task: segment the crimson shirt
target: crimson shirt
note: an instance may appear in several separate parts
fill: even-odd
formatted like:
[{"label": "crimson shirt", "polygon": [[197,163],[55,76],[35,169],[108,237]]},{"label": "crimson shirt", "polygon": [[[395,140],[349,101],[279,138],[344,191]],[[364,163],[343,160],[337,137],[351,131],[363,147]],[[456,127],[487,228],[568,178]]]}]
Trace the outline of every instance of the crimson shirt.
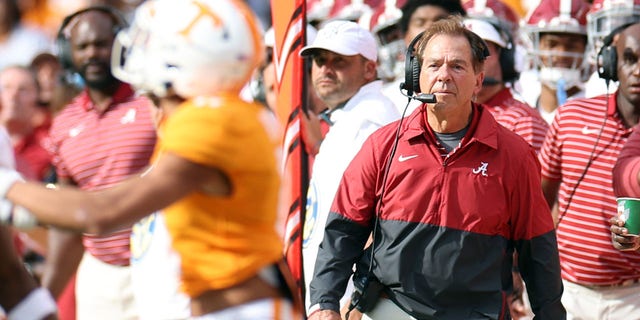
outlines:
[{"label": "crimson shirt", "polygon": [[[114,185],[137,173],[148,165],[156,142],[156,132],[151,117],[149,100],[136,96],[129,85],[121,84],[113,98],[112,104],[102,113],[96,111],[86,90],[76,98],[55,117],[50,131],[52,160],[59,177],[72,179],[82,190],[100,190]],[[84,235],[83,240],[86,249],[94,256],[104,262],[115,265],[129,265],[130,253],[130,227],[107,236]]]},{"label": "crimson shirt", "polygon": [[640,185],[638,182],[638,175],[640,172],[640,123],[634,127],[633,131],[626,142],[621,151],[613,171],[613,182],[614,192],[616,197],[640,197]]},{"label": "crimson shirt", "polygon": [[519,135],[533,147],[538,152],[542,145],[549,126],[537,110],[534,109],[523,101],[517,99],[514,95],[511,88],[505,87],[487,101],[484,104],[494,117],[497,122]]},{"label": "crimson shirt", "polygon": [[[51,157],[45,146],[45,142],[48,137],[51,122],[48,118],[47,121],[41,125],[35,128],[31,134],[21,139],[18,143],[14,145],[14,152],[17,160],[23,164],[18,164],[19,171],[27,177],[41,181],[44,180],[49,172],[51,165]],[[23,169],[20,171],[21,165]]]},{"label": "crimson shirt", "polygon": [[[481,314],[488,318],[504,318],[508,312],[507,294],[512,288],[511,268],[514,248],[518,253],[518,264],[529,291],[533,309],[541,319],[562,319],[566,313],[560,302],[562,288],[555,232],[550,212],[542,193],[539,167],[534,150],[519,136],[500,125],[483,106],[474,105],[473,119],[461,145],[446,157],[442,158],[434,135],[427,123],[424,108],[403,120],[397,140],[397,150],[389,160],[396,138],[399,122],[387,125],[372,134],[346,170],[337,193],[325,229],[325,236],[319,251],[313,279],[310,287],[312,308],[336,310],[353,265],[361,258],[363,248],[377,221],[373,247],[375,248],[373,274],[384,285],[387,296],[415,318],[460,319],[476,318]],[[392,161],[387,174],[387,161]]]},{"label": "crimson shirt", "polygon": [[584,285],[616,285],[632,279],[640,279],[640,253],[619,251],[612,246],[608,220],[617,214],[617,204],[613,189],[613,168],[623,146],[633,129],[627,128],[617,112],[616,94],[580,99],[572,99],[557,109],[556,114],[539,155],[543,177],[552,181],[560,181],[557,199],[559,216],[557,235],[563,279]]}]

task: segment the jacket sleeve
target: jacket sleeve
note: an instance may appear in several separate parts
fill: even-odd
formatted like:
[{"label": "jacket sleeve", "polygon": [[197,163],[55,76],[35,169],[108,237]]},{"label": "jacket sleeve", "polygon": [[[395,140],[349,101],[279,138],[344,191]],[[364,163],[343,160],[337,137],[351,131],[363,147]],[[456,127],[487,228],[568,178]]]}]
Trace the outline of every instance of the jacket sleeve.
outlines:
[{"label": "jacket sleeve", "polygon": [[526,158],[519,172],[517,184],[512,195],[513,205],[512,219],[513,223],[513,237],[518,255],[518,267],[527,287],[532,309],[537,319],[561,320],[566,318],[566,312],[561,303],[561,298],[563,291],[558,250],[555,230],[550,212],[543,195],[540,182],[539,166],[532,150],[532,155]]},{"label": "jacket sleeve", "polygon": [[310,284],[310,312],[327,309],[339,311],[341,299],[344,293],[349,278],[353,272],[353,265],[363,253],[364,246],[370,234],[376,200],[376,188],[377,176],[380,166],[375,159],[374,145],[369,138],[345,171],[336,195],[326,223],[323,240],[319,248],[315,266],[313,278]]},{"label": "jacket sleeve", "polygon": [[560,274],[560,269],[555,230],[551,230],[547,233],[533,238],[529,240],[521,240],[516,242],[516,248],[518,252],[518,264],[520,272],[527,286],[527,290],[531,304],[535,319],[550,320],[559,320],[566,319],[566,312],[561,302],[563,287]]},{"label": "jacket sleeve", "polygon": [[311,312],[317,304],[320,310],[328,309],[340,312],[340,300],[344,293],[349,278],[353,272],[353,265],[363,253],[363,247],[366,242],[370,229],[354,222],[348,221],[338,214],[331,212],[327,222],[324,239],[319,249],[313,278],[310,284],[310,296]]},{"label": "jacket sleeve", "polygon": [[640,172],[640,125],[636,125],[631,135],[622,149],[613,170],[613,186],[616,197],[640,197],[640,184],[638,180],[638,175]]}]

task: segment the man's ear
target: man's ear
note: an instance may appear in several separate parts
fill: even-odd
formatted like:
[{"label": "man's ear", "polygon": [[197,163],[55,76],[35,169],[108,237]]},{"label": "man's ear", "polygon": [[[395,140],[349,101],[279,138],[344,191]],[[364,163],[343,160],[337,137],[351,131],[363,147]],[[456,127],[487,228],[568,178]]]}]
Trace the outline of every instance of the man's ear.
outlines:
[{"label": "man's ear", "polygon": [[369,60],[365,60],[365,65],[364,76],[365,80],[370,81],[377,79],[377,63],[373,61]]},{"label": "man's ear", "polygon": [[476,74],[476,81],[474,89],[474,96],[478,94],[482,88],[482,86],[484,78],[484,71],[482,71]]}]

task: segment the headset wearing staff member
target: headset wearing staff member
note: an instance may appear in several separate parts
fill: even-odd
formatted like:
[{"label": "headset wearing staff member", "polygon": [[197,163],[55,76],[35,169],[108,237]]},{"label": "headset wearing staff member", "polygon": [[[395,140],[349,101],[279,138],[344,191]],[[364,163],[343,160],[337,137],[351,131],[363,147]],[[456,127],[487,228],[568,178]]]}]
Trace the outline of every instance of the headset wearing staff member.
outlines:
[{"label": "headset wearing staff member", "polygon": [[[507,295],[512,291],[512,252],[518,252],[518,262],[529,291],[534,311],[541,319],[564,319],[565,313],[560,301],[562,289],[555,233],[549,210],[544,204],[535,152],[522,138],[498,124],[490,113],[471,99],[481,88],[484,77],[483,65],[489,53],[486,42],[462,25],[460,18],[450,17],[432,24],[415,43],[415,54],[408,53],[411,62],[405,71],[412,90],[427,95],[435,95],[436,101],[425,102],[411,115],[378,130],[369,137],[345,171],[328,218],[311,285],[311,319],[339,319],[338,301],[352,272],[351,267],[357,262],[356,281],[364,284],[363,294],[354,306],[364,312],[363,319],[473,319],[479,316],[495,319],[509,318]],[[374,241],[363,254],[363,249],[371,233]]]},{"label": "headset wearing staff member", "polygon": [[[65,73],[80,77],[85,89],[54,117],[50,132],[52,160],[58,179],[58,186],[76,186],[84,190],[98,191],[111,186],[140,171],[148,165],[156,140],[156,133],[153,124],[148,99],[135,95],[131,86],[115,78],[111,71],[111,51],[116,33],[127,26],[127,22],[118,11],[108,6],[89,6],[66,17],[59,30],[56,40],[59,58]],[[136,319],[140,317],[135,303],[131,283],[130,252],[131,225],[120,225],[112,234],[95,235],[74,233],[51,227],[48,255],[43,285],[52,291],[54,296],[69,297],[61,294],[67,282],[75,291],[76,319]],[[74,286],[72,275],[76,274]]]},{"label": "headset wearing staff member", "polygon": [[620,156],[629,159],[621,150],[635,130],[640,112],[640,24],[627,24],[615,30],[606,37],[604,45],[598,55],[598,68],[601,77],[607,81],[620,81],[617,91],[590,98],[571,100],[559,108],[543,145],[540,157],[543,189],[549,206],[558,206],[557,233],[563,280],[565,290],[562,300],[570,316],[582,319],[640,319],[640,298],[637,293],[640,286],[640,276],[637,271],[640,267],[640,252],[620,252],[610,245],[611,237],[608,221],[618,213],[616,198],[623,193],[637,175],[620,175],[618,165],[615,175],[611,170]]}]

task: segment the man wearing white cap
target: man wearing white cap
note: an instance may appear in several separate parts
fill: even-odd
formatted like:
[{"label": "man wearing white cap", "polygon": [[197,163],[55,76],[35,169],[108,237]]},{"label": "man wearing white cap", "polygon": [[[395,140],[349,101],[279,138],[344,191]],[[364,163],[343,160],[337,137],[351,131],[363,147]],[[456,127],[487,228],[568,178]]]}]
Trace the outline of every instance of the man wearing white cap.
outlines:
[{"label": "man wearing white cap", "polygon": [[[303,236],[303,267],[305,282],[305,292],[307,292],[313,273],[318,248],[324,237],[324,226],[336,191],[344,171],[367,137],[376,130],[400,117],[393,103],[381,93],[382,81],[377,79],[376,69],[377,51],[375,39],[370,32],[353,22],[337,20],[325,25],[318,33],[313,43],[303,48],[299,54],[303,57],[309,57],[312,61],[311,77],[315,91],[328,108],[322,115],[323,119],[329,123],[330,127],[321,145],[313,165],[311,178],[307,196],[307,208]],[[350,293],[348,289],[342,301],[343,307]],[[305,297],[308,307],[309,297],[307,293]]]},{"label": "man wearing white cap", "polygon": [[504,30],[499,26],[482,19],[464,19],[465,27],[481,37],[487,43],[490,54],[486,59],[484,67],[485,77],[483,81],[482,88],[476,97],[475,101],[485,105],[493,115],[497,122],[519,135],[538,152],[544,140],[548,125],[538,112],[524,101],[507,83],[513,84],[518,78],[519,74],[515,69],[514,60],[515,48],[508,30]]}]

